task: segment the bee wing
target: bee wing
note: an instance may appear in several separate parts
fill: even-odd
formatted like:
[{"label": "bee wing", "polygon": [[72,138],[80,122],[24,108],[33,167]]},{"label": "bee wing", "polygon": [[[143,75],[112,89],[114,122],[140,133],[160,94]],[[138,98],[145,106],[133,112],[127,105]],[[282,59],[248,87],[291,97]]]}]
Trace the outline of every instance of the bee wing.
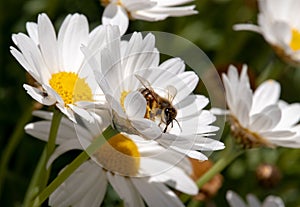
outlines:
[{"label": "bee wing", "polygon": [[177,93],[177,90],[174,86],[168,85],[166,89],[167,89],[168,93],[168,100],[172,102],[174,99]]},{"label": "bee wing", "polygon": [[150,83],[148,82],[150,81],[148,81],[144,78],[136,74],[135,75],[135,76],[141,83],[144,87],[149,89],[153,90]]}]

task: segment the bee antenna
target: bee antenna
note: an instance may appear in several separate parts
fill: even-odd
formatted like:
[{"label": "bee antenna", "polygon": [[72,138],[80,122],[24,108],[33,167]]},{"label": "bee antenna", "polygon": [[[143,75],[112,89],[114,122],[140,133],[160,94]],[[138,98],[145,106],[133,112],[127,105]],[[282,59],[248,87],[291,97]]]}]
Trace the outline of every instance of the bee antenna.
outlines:
[{"label": "bee antenna", "polygon": [[[173,119],[174,120],[175,120],[179,127],[181,132],[182,132],[182,129],[178,121],[179,120]],[[169,125],[170,124],[166,125],[166,127],[164,129],[163,133],[166,133],[167,129],[167,128]],[[172,128],[173,126],[173,121],[172,123]]]},{"label": "bee antenna", "polygon": [[177,119],[174,119],[178,125],[180,129],[181,133],[182,132],[182,128],[179,123]]}]

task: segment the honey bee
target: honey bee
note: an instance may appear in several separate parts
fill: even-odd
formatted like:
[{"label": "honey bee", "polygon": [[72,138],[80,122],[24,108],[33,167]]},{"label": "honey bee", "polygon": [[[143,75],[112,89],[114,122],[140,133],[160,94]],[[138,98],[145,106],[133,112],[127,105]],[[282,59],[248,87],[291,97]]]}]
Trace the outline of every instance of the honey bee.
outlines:
[{"label": "honey bee", "polygon": [[160,120],[159,127],[162,123],[166,125],[163,131],[164,133],[166,132],[169,125],[171,124],[171,127],[173,127],[173,121],[176,121],[179,127],[181,127],[176,119],[177,114],[177,110],[175,108],[172,104],[172,102],[176,96],[177,92],[176,88],[172,86],[167,86],[168,92],[168,98],[166,98],[162,97],[155,92],[148,81],[142,77],[138,75],[135,75],[136,77],[141,83],[144,87],[139,89],[139,92],[143,95],[146,100],[147,105],[147,109],[145,114],[145,118],[155,121],[156,118],[160,118]]}]

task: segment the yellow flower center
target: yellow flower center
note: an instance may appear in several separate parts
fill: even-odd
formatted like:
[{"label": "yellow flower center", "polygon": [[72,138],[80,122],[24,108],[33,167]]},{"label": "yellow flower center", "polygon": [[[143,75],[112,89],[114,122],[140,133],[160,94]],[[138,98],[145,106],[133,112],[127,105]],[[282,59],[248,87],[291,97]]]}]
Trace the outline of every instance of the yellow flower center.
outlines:
[{"label": "yellow flower center", "polygon": [[292,29],[292,37],[290,43],[290,45],[291,49],[295,51],[300,50],[300,32],[296,29]]},{"label": "yellow flower center", "polygon": [[[101,5],[105,7],[112,2],[110,1],[112,0],[100,0]],[[122,1],[120,0],[114,2],[117,3],[115,4],[122,6],[123,6],[122,3]]]},{"label": "yellow flower center", "polygon": [[120,174],[124,176],[133,176],[137,174],[139,169],[140,161],[140,154],[136,145],[133,141],[122,134],[117,134],[111,138],[104,144],[100,148],[95,155],[100,164],[107,170],[113,172]]},{"label": "yellow flower center", "polygon": [[125,111],[125,105],[124,104],[126,96],[130,93],[127,91],[122,91],[120,99],[120,103],[124,111]]},{"label": "yellow flower center", "polygon": [[49,81],[50,86],[60,95],[64,102],[67,107],[67,104],[73,104],[77,102],[78,101],[93,101],[93,97],[91,89],[87,83],[86,84],[85,79],[79,78],[78,75],[73,72],[61,72],[53,74],[50,80]]},{"label": "yellow flower center", "polygon": [[276,146],[267,140],[256,133],[251,131],[248,129],[240,125],[239,121],[233,116],[230,117],[231,127],[231,132],[233,136],[239,144],[240,144],[246,149],[258,147],[266,147],[273,148]]}]

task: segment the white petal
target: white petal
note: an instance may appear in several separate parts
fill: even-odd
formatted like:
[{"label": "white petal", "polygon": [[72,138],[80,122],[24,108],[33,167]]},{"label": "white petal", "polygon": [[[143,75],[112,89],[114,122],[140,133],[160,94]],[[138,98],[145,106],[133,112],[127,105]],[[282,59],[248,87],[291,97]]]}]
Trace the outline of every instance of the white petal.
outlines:
[{"label": "white petal", "polygon": [[262,207],[283,207],[285,206],[281,198],[280,197],[272,196],[268,196],[263,203]]},{"label": "white petal", "polygon": [[260,33],[261,33],[261,30],[259,26],[251,24],[235,24],[233,27],[234,30],[237,31],[246,30],[255,32]]},{"label": "white petal", "polygon": [[[189,161],[185,156],[180,153],[177,153],[176,151],[165,148],[157,143],[156,141],[146,141],[142,138],[139,138],[144,140],[140,141],[138,141],[135,139],[133,139],[137,145],[138,146],[141,157],[141,167],[142,169],[142,166],[146,166],[147,169],[152,167],[154,165],[143,165],[142,163],[144,163],[143,160],[144,158],[149,159],[153,159],[160,160],[164,162],[169,163],[173,166],[176,166],[184,170],[187,174],[191,174],[192,170],[191,165]],[[148,174],[149,170],[144,173]],[[132,134],[130,137],[132,138]],[[152,171],[150,168],[150,172]]]},{"label": "white petal", "polygon": [[42,55],[40,50],[36,44],[27,36],[21,33],[22,34],[13,35],[13,37],[24,58],[23,58],[30,66],[30,71],[33,71],[33,76],[35,77],[39,76],[37,80],[42,84],[43,83],[47,83],[51,75],[45,63],[44,58]]},{"label": "white petal", "polygon": [[169,59],[165,61],[161,64],[160,63],[159,68],[164,70],[168,70],[175,74],[178,74],[184,72],[185,66],[184,61],[182,59],[178,58],[172,58],[170,59]]},{"label": "white petal", "polygon": [[261,203],[260,202],[254,195],[250,194],[248,194],[246,198],[247,198],[247,201],[249,205],[249,207],[261,207]]},{"label": "white petal", "polygon": [[142,10],[150,8],[156,5],[158,3],[154,1],[144,0],[127,0],[123,2],[122,2],[128,11],[132,12],[133,11]]},{"label": "white petal", "polygon": [[269,105],[274,104],[278,101],[280,93],[280,85],[278,82],[271,80],[267,81],[266,81],[259,86],[256,90],[253,96],[253,106],[250,113],[253,114],[257,113],[264,109],[265,107]]},{"label": "white petal", "polygon": [[291,38],[291,29],[289,24],[285,22],[277,21],[279,22],[274,22],[273,26],[272,24],[273,34],[277,41],[277,44],[281,45],[279,46],[284,46],[289,45],[289,42]]},{"label": "white petal", "polygon": [[51,113],[47,111],[38,110],[34,110],[32,113],[32,115],[43,119],[50,120],[52,119],[53,113]]},{"label": "white petal", "polygon": [[131,178],[131,179],[133,183],[144,199],[149,207],[168,206],[176,207],[179,206],[181,207],[184,206],[174,192],[168,189],[164,184],[154,182],[150,183],[146,180],[148,179],[140,178]]},{"label": "white petal", "polygon": [[168,14],[162,13],[153,13],[146,10],[147,11],[143,10],[138,10],[140,11],[137,11],[131,14],[134,19],[138,19],[146,21],[158,21],[166,19],[168,16]]},{"label": "white petal", "polygon": [[[86,131],[83,127],[79,128],[79,125],[77,131],[74,130],[74,126],[69,126],[62,122],[61,121],[61,125],[59,127],[57,136],[56,140],[56,144],[61,144],[68,140],[72,140],[77,138],[78,135],[89,138],[90,136],[88,133],[86,136]],[[27,133],[35,137],[44,141],[48,141],[48,138],[51,126],[51,121],[37,121],[39,122],[31,123],[26,125],[25,128],[26,133]],[[81,131],[83,131],[84,135],[83,136]]]},{"label": "white petal", "polygon": [[121,35],[122,34],[125,34],[129,25],[129,20],[125,9],[121,6],[111,3],[105,9],[102,18],[102,24],[105,25],[115,25],[119,26]]},{"label": "white petal", "polygon": [[212,113],[215,115],[229,115],[230,113],[230,111],[228,110],[217,108],[211,108],[210,111]]},{"label": "white petal", "polygon": [[41,82],[41,78],[39,77],[39,73],[37,72],[35,67],[34,67],[29,63],[28,62],[25,58],[21,52],[20,52],[15,48],[11,46],[10,49],[11,54],[15,57],[15,58],[28,73],[35,79],[38,83]]},{"label": "white petal", "polygon": [[[156,15],[154,14],[165,14],[169,17],[177,17],[191,15],[196,14],[199,12],[195,10],[194,11],[195,5],[191,5],[191,6],[172,7],[159,7],[159,6],[151,8],[151,9],[146,10],[146,12]],[[162,19],[155,19],[158,20],[164,20]]]},{"label": "white petal", "polygon": [[193,1],[195,0],[159,0],[158,2],[157,0],[157,5],[162,6],[175,6],[188,3]]},{"label": "white petal", "polygon": [[228,191],[226,195],[226,198],[230,206],[231,207],[247,207],[243,200],[241,199],[239,195],[238,196],[235,192],[231,191]]},{"label": "white petal", "polygon": [[59,145],[52,154],[47,163],[47,168],[49,168],[56,159],[61,155],[68,151],[77,149],[82,150],[83,150],[83,148],[77,139],[71,139],[73,140],[68,140]]},{"label": "white petal", "polygon": [[300,116],[300,105],[299,103],[295,103],[293,104],[285,106],[287,107],[282,108],[280,104],[279,107],[280,107],[282,112],[281,116],[281,120],[280,121],[276,127],[277,129],[280,128],[288,127],[292,126],[297,123],[299,122]]},{"label": "white petal", "polygon": [[38,31],[39,45],[44,58],[44,60],[50,70],[54,71],[58,71],[58,49],[57,45],[56,34],[53,26],[50,20],[46,14],[40,14],[38,17]]},{"label": "white petal", "polygon": [[124,106],[127,114],[129,118],[142,118],[145,116],[146,110],[146,100],[142,94],[139,92],[135,91],[130,93],[126,96],[124,103]]},{"label": "white petal", "polygon": [[26,84],[23,85],[23,86],[29,95],[34,99],[40,103],[44,105],[50,106],[51,105],[55,104],[56,101],[54,97],[48,95],[44,95],[44,92],[38,89]]},{"label": "white petal", "polygon": [[86,110],[71,104],[68,104],[69,107],[77,114],[81,117],[88,121],[92,123],[93,122],[95,121],[93,115]]},{"label": "white petal", "polygon": [[156,123],[150,120],[143,118],[141,119],[132,119],[131,122],[134,128],[140,132],[143,137],[150,139],[156,139],[160,136],[162,132],[160,128],[161,127],[158,127]]},{"label": "white petal", "polygon": [[129,178],[117,175],[113,175],[109,172],[107,172],[107,176],[109,180],[110,183],[115,190],[118,194],[122,200],[124,200],[126,206],[135,207],[141,206],[142,207],[144,206],[143,200],[141,198],[140,194],[133,185],[130,179]]},{"label": "white petal", "polygon": [[295,136],[295,132],[287,130],[274,130],[276,131],[271,131],[261,132],[260,135],[264,137],[266,137],[270,140],[274,139],[275,140],[279,140],[290,139],[294,134]]},{"label": "white petal", "polygon": [[252,128],[250,129],[257,132],[261,131],[265,131],[274,128],[278,123],[281,118],[281,111],[277,105],[269,105],[258,114],[251,116],[251,123],[249,127]]},{"label": "white petal", "polygon": [[73,72],[77,73],[82,63],[84,57],[80,49],[82,45],[87,45],[89,30],[87,19],[84,15],[74,14],[75,15],[68,16],[63,23],[58,35],[58,42],[59,46],[61,70]]},{"label": "white petal", "polygon": [[26,25],[26,29],[30,37],[35,43],[37,45],[39,44],[38,33],[38,31],[37,24],[33,22],[27,22]]},{"label": "white petal", "polygon": [[106,191],[107,185],[107,181],[104,173],[102,169],[92,161],[87,161],[80,166],[69,178],[52,193],[49,199],[49,205],[54,206],[60,207],[69,206],[91,206],[95,207],[100,205],[104,197]]},{"label": "white petal", "polygon": [[172,166],[174,167],[158,175],[151,177],[149,181],[152,182],[162,182],[167,184],[173,188],[174,188],[184,193],[191,195],[195,195],[197,194],[199,190],[197,186],[193,180],[185,173],[179,168],[175,166]]}]

